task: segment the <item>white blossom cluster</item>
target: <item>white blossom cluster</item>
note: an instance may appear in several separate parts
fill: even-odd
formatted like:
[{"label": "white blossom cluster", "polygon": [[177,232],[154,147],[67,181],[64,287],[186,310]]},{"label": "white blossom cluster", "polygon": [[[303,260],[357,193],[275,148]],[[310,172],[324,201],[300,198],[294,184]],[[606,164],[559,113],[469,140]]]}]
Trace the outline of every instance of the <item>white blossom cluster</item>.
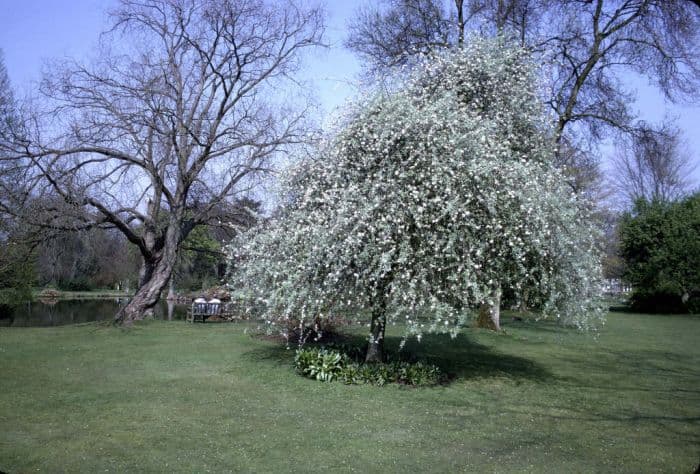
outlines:
[{"label": "white blossom cluster", "polygon": [[593,328],[603,315],[597,299],[600,292],[600,264],[595,247],[596,233],[586,206],[570,189],[552,163],[551,131],[536,96],[533,69],[524,52],[493,40],[472,40],[462,49],[424,59],[405,80],[397,81],[391,92],[377,93],[357,110],[338,133],[311,158],[300,163],[288,176],[288,205],[278,217],[240,237],[228,247],[232,272],[229,285],[249,306],[272,324],[332,317],[349,309],[359,311],[381,304],[389,321],[405,323],[408,335],[442,331],[455,332],[473,310],[488,300],[499,285],[513,302],[526,295],[529,306],[580,328]]}]

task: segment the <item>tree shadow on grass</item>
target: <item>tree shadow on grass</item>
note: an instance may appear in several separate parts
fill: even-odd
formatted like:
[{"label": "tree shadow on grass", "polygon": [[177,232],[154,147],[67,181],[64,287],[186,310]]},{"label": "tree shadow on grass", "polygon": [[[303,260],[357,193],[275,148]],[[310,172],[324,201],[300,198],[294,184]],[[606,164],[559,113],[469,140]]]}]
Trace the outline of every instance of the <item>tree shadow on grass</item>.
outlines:
[{"label": "tree shadow on grass", "polygon": [[[657,393],[659,397],[666,397],[670,394],[691,396],[700,401],[700,372],[684,354],[661,350],[612,350],[608,349],[600,352],[598,356],[585,359],[570,357],[559,357],[571,368],[566,374],[558,376],[559,382],[579,389],[612,390],[619,392],[644,392]],[[612,385],[609,380],[615,380]]]},{"label": "tree shadow on grass", "polygon": [[524,329],[535,334],[539,333],[557,335],[566,335],[577,332],[575,328],[561,324],[560,322],[553,318],[545,318],[533,313],[520,313],[504,311],[505,315],[501,320],[501,327],[506,332],[510,329]]},{"label": "tree shadow on grass", "polygon": [[677,444],[682,440],[683,445],[696,446],[700,441],[700,416],[664,413],[647,409],[604,405],[598,406],[578,405],[554,400],[544,404],[531,401],[518,405],[501,406],[502,412],[514,417],[520,416],[548,418],[566,422],[605,424],[609,430],[611,426],[631,431],[641,431],[647,432],[651,430],[663,434],[665,438],[659,439],[658,444]]},{"label": "tree shadow on grass", "polygon": [[[387,336],[385,340],[385,350],[388,360],[423,361],[437,366],[452,379],[463,379],[497,377],[517,380],[547,381],[553,377],[551,373],[541,365],[526,358],[501,353],[471,339],[466,334],[460,334],[454,338],[445,334],[424,336],[421,342],[412,339],[408,340],[403,348],[399,349],[402,338],[395,336]],[[288,348],[283,344],[268,344],[245,353],[245,357],[254,361],[271,362],[281,365],[291,365],[295,354],[295,345]],[[344,334],[342,345],[346,351],[363,353],[367,343],[366,337],[356,334]],[[320,342],[307,345],[324,345]]]},{"label": "tree shadow on grass", "polygon": [[256,362],[272,363],[276,365],[282,365],[291,366],[294,359],[295,351],[295,346],[289,345],[288,347],[285,343],[276,342],[266,344],[263,346],[244,352],[242,356],[251,361]]},{"label": "tree shadow on grass", "polygon": [[[410,357],[437,365],[446,373],[454,377],[463,379],[497,377],[520,380],[545,381],[554,377],[545,367],[529,359],[500,352],[477,342],[464,333],[459,333],[455,339],[446,334],[424,336],[421,343],[413,339],[408,341],[402,351],[410,355]],[[400,338],[387,338],[387,346],[394,354],[398,349]]]}]

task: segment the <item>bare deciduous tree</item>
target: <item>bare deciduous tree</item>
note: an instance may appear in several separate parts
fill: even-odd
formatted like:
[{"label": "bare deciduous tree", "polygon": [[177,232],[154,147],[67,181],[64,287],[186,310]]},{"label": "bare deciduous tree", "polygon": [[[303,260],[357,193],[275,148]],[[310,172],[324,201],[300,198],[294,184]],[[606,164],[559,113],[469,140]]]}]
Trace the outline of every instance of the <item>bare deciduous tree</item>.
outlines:
[{"label": "bare deciduous tree", "polygon": [[[561,167],[575,166],[571,160],[580,155],[581,145],[613,132],[633,133],[635,129],[634,115],[630,108],[634,96],[619,78],[622,72],[632,71],[651,79],[670,100],[693,99],[697,97],[700,63],[697,51],[700,44],[700,11],[687,0],[403,0],[385,1],[382,7],[358,15],[353,24],[347,45],[367,61],[370,69],[376,72],[403,60],[412,54],[457,45],[465,24],[471,29],[487,34],[503,34],[514,38],[538,55],[546,69],[547,90],[543,96],[557,120],[556,137]],[[421,24],[422,19],[429,16],[432,11],[436,17],[429,35],[421,28],[411,28],[405,25]],[[571,154],[573,143],[580,148]]]},{"label": "bare deciduous tree", "polygon": [[517,39],[521,46],[530,46],[534,38],[538,37],[543,27],[547,25],[544,19],[550,7],[557,0],[470,0],[468,4],[468,16],[478,23],[479,30],[485,34],[507,34]]},{"label": "bare deciduous tree", "polygon": [[[139,251],[143,260],[138,291],[116,318],[126,323],[148,316],[170,279],[180,245],[194,228],[215,219],[217,204],[245,196],[257,177],[269,170],[274,156],[307,139],[304,107],[284,106],[280,87],[298,67],[301,51],[320,44],[324,18],[321,9],[286,1],[281,4],[258,0],[123,0],[113,13],[114,27],[107,33],[98,63],[88,67],[72,62],[53,68],[42,83],[43,98],[51,107],[33,118],[31,135],[23,144],[22,156],[31,160],[33,194],[49,193],[60,197],[65,204],[76,209],[72,228],[107,227],[118,229]],[[61,227],[59,215],[52,214],[35,225]]]},{"label": "bare deciduous tree", "polygon": [[0,137],[4,137],[9,121],[13,114],[14,106],[14,99],[9,78],[7,72],[4,62],[4,58],[2,50],[0,48]]},{"label": "bare deciduous tree", "polygon": [[359,54],[365,61],[370,73],[380,73],[389,68],[405,63],[414,55],[426,53],[435,49],[448,47],[454,43],[453,26],[443,2],[439,0],[385,0],[386,8],[382,9],[366,6],[360,9],[355,20],[349,24],[349,33],[345,45]]},{"label": "bare deciduous tree", "polygon": [[[0,187],[4,182],[4,180],[7,176],[8,169],[12,166],[12,162],[8,159],[11,143],[15,141],[13,135],[13,131],[16,127],[16,119],[17,117],[16,104],[9,77],[5,66],[3,53],[0,48]],[[0,204],[2,201],[2,194],[0,194]]]},{"label": "bare deciduous tree", "polygon": [[13,196],[18,190],[18,184],[22,175],[20,163],[11,158],[13,145],[16,141],[19,125],[17,105],[4,62],[2,51],[0,49],[0,240],[3,240],[9,229],[12,225],[13,217],[12,213],[8,211],[15,200]]},{"label": "bare deciduous tree", "polygon": [[551,53],[555,72],[549,104],[558,116],[558,140],[577,124],[582,124],[593,137],[600,138],[606,129],[633,130],[633,115],[628,107],[633,101],[633,94],[625,88],[619,77],[621,71],[633,71],[652,80],[668,99],[674,100],[697,97],[697,85],[700,78],[700,63],[696,52],[700,39],[700,12],[689,10],[686,0],[599,0],[583,2],[579,0],[560,0],[551,11],[551,17],[560,19],[558,28],[538,45]]},{"label": "bare deciduous tree", "polygon": [[690,192],[692,183],[690,177],[696,166],[690,153],[684,145],[680,130],[669,123],[665,123],[657,129],[647,125],[640,126],[636,134],[622,144],[613,159],[613,172],[611,180],[623,202],[628,205],[633,204],[638,199],[666,201],[673,201]]},{"label": "bare deciduous tree", "polygon": [[21,169],[15,162],[8,159],[8,155],[18,129],[18,115],[17,106],[3,59],[2,50],[0,50],[0,313],[8,306],[12,306],[31,299],[31,287],[33,282],[32,261],[32,248],[26,245],[24,241],[21,228],[12,213],[5,212],[14,200],[12,195],[21,189],[18,183],[21,177]]}]

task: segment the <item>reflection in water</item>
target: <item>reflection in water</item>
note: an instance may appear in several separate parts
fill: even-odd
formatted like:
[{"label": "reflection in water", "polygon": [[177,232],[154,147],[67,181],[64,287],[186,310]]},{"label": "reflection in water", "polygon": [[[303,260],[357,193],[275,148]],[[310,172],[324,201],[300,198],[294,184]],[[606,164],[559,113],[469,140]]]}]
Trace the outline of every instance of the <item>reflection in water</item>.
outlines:
[{"label": "reflection in water", "polygon": [[[0,326],[52,326],[110,320],[127,301],[124,297],[114,299],[68,300],[54,302],[48,304],[38,301],[4,312],[0,310]],[[185,320],[187,305],[177,305],[172,302],[160,301],[153,312],[156,319],[173,320]]]},{"label": "reflection in water", "polygon": [[172,321],[175,307],[175,304],[173,300],[166,300],[167,310],[167,320]]}]

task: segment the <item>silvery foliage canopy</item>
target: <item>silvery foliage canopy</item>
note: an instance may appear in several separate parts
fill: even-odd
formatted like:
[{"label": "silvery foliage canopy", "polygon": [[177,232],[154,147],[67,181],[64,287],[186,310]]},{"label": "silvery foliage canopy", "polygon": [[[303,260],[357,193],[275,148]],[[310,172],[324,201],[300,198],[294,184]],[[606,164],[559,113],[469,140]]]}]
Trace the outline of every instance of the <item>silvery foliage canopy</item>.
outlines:
[{"label": "silvery foliage canopy", "polygon": [[499,285],[516,300],[527,294],[528,306],[539,308],[542,314],[582,328],[594,328],[603,316],[598,300],[601,275],[594,228],[587,203],[571,191],[560,172],[552,166],[552,129],[537,98],[533,68],[524,51],[507,45],[502,41],[473,38],[459,49],[421,59],[404,80],[396,79],[394,90],[379,92],[356,107],[338,133],[290,171],[286,181],[287,207],[262,228],[252,230],[230,246],[231,286],[251,311],[256,309],[267,322],[283,331],[291,321],[307,322],[385,303],[388,321],[405,323],[408,335],[448,331],[455,333],[474,309],[489,301]]}]

